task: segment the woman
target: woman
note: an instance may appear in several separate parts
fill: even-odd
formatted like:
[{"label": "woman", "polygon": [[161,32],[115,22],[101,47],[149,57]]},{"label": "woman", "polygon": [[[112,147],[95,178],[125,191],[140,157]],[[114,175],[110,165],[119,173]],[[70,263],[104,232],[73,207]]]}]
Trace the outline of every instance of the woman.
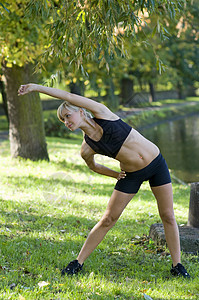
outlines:
[{"label": "woman", "polygon": [[[186,278],[190,277],[186,270],[180,262],[180,248],[179,233],[174,214],[173,207],[173,197],[171,180],[167,165],[157,146],[145,138],[134,129],[124,122],[104,105],[87,98],[57,89],[34,84],[23,85],[19,88],[18,95],[24,95],[33,91],[46,94],[66,101],[58,108],[58,118],[72,131],[81,128],[85,134],[81,149],[81,155],[90,169],[97,173],[115,178],[117,181],[106,210],[100,221],[93,227],[76,260],[69,263],[67,267],[62,270],[62,275],[67,274],[73,275],[81,270],[84,262],[102,240],[106,234],[114,225],[131,199],[136,195],[143,181],[149,180],[151,189],[157,201],[159,213],[163,223],[167,243],[172,259],[172,263],[171,274],[175,276],[182,276]],[[96,153],[109,156],[114,158],[120,162],[121,171],[117,172],[95,162],[94,157]],[[88,110],[93,114],[93,118],[85,111]]]}]

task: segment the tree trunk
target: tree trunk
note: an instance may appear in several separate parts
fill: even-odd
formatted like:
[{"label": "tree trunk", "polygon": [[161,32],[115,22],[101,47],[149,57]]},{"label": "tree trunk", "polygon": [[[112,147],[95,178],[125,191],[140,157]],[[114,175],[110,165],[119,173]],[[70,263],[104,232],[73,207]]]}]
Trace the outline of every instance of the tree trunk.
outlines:
[{"label": "tree trunk", "polygon": [[7,103],[7,96],[6,96],[4,83],[1,79],[1,75],[0,77],[0,91],[2,96],[3,106],[4,111],[8,121],[9,122],[8,112]]},{"label": "tree trunk", "polygon": [[194,84],[195,83],[191,84],[187,87],[186,92],[186,96],[191,97],[196,97],[197,95],[196,94],[196,90],[197,90],[195,86],[194,88]]},{"label": "tree trunk", "polygon": [[80,81],[78,81],[75,83],[71,82],[69,86],[70,88],[70,92],[78,95],[82,95],[83,97],[84,93],[84,83]]},{"label": "tree trunk", "polygon": [[119,104],[119,100],[117,95],[115,95],[114,90],[115,92],[115,88],[112,78],[108,77],[106,81],[106,93],[105,100],[109,109],[113,109],[114,111],[118,109]]},{"label": "tree trunk", "polygon": [[121,83],[121,94],[122,102],[123,104],[127,103],[133,99],[133,80],[128,78],[122,78]]},{"label": "tree trunk", "polygon": [[153,83],[149,82],[150,93],[150,97],[149,102],[153,102],[156,101],[155,91]]},{"label": "tree trunk", "polygon": [[188,222],[188,226],[199,228],[199,182],[196,182],[191,184],[190,196],[189,211]]},{"label": "tree trunk", "polygon": [[180,99],[184,99],[183,92],[183,88],[181,83],[179,81],[177,85],[178,98]]},{"label": "tree trunk", "polygon": [[32,65],[28,65],[21,67],[15,65],[11,68],[9,68],[4,65],[2,66],[6,82],[6,89],[8,109],[9,121],[9,134],[10,142],[11,156],[15,158],[20,157],[27,159],[36,160],[44,159],[49,161],[45,139],[44,125],[43,120],[42,108],[40,98],[38,93],[31,93],[24,96],[18,97],[17,92],[20,85],[30,82],[34,82],[33,74],[33,69]]}]

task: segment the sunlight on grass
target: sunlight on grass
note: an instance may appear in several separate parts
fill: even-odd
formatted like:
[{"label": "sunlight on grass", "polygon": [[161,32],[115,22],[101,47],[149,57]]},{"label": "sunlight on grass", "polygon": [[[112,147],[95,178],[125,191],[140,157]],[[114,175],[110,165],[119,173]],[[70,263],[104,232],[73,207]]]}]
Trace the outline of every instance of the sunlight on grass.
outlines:
[{"label": "sunlight on grass", "polygon": [[[169,272],[171,260],[167,250],[166,255],[157,254],[155,245],[151,242],[148,246],[148,250],[141,244],[132,243],[136,236],[148,236],[150,225],[160,221],[156,203],[147,183],[143,184],[140,191],[130,203],[115,226],[107,235],[104,240],[86,261],[83,272],[76,277],[61,277],[60,269],[76,257],[90,230],[102,216],[114,186],[116,180],[90,172],[79,154],[82,137],[81,135],[73,139],[47,138],[50,162],[41,161],[37,162],[20,159],[11,159],[9,153],[9,142],[2,142],[0,150],[0,193],[1,211],[0,220],[1,232],[0,281],[1,299],[124,299],[143,299],[145,294],[154,299],[197,299],[199,292],[197,279],[199,272],[198,257],[191,255],[183,255],[183,261],[194,278],[188,283],[181,279],[174,279],[170,277]],[[174,185],[175,211],[178,224],[186,224],[188,215],[189,186]],[[99,163],[103,163],[117,170],[120,166],[113,160],[99,155],[97,159]]]}]

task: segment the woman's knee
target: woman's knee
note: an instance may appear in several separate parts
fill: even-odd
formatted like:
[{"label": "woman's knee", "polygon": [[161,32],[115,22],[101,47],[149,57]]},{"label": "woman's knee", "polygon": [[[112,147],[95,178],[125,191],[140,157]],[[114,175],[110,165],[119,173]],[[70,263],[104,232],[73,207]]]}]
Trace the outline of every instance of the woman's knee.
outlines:
[{"label": "woman's knee", "polygon": [[105,228],[111,227],[115,224],[118,218],[114,218],[112,215],[108,214],[107,214],[103,216],[100,221],[100,225],[103,227],[107,227]]},{"label": "woman's knee", "polygon": [[160,216],[162,220],[163,223],[166,223],[172,225],[176,223],[175,217],[173,212],[164,212],[160,214]]}]

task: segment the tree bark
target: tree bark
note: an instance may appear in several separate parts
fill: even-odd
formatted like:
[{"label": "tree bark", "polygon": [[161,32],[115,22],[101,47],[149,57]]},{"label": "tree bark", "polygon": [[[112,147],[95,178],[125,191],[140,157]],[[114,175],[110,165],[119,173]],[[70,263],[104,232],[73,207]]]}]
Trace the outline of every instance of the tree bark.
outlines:
[{"label": "tree bark", "polygon": [[117,95],[115,95],[114,90],[115,92],[115,88],[112,78],[108,77],[106,81],[106,92],[105,101],[107,102],[107,106],[111,109],[115,110],[114,111],[118,109],[119,103],[119,99]]},{"label": "tree bark", "polygon": [[70,92],[78,95],[82,95],[83,97],[84,93],[84,83],[78,80],[76,83],[71,82],[69,86],[70,88]]},{"label": "tree bark", "polygon": [[121,94],[122,102],[123,104],[127,103],[133,99],[133,89],[134,83],[132,79],[126,78],[122,78],[121,83]]},{"label": "tree bark", "polygon": [[178,82],[177,86],[178,98],[180,99],[184,99],[183,92],[182,84],[179,82]]},{"label": "tree bark", "polygon": [[189,211],[188,222],[188,226],[199,228],[199,182],[196,182],[191,184],[190,196]]},{"label": "tree bark", "polygon": [[11,155],[13,158],[20,157],[27,159],[34,160],[49,160],[45,138],[44,126],[43,119],[42,108],[40,98],[38,93],[31,93],[24,96],[18,97],[17,92],[20,85],[30,82],[34,82],[33,69],[33,65],[28,65],[21,67],[15,65],[11,68],[9,68],[5,65],[2,66],[4,75],[6,79],[6,89],[8,109],[9,121],[9,134]]},{"label": "tree bark", "polygon": [[7,118],[8,123],[9,121],[8,113],[7,102],[7,98],[5,90],[4,82],[1,80],[1,75],[0,78],[0,90],[2,97],[3,107],[5,114]]},{"label": "tree bark", "polygon": [[152,82],[149,82],[150,94],[151,98],[150,96],[150,101],[148,102],[155,102],[156,100],[155,91],[154,86]]}]

